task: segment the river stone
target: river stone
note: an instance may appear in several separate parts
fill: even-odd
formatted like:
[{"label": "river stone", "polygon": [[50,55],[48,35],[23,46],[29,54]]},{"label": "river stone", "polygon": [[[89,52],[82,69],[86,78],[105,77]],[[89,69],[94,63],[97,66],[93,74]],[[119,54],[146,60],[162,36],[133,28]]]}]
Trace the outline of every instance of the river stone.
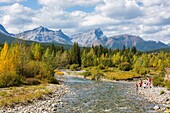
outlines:
[{"label": "river stone", "polygon": [[51,105],[54,107],[55,107],[59,106],[56,104]]},{"label": "river stone", "polygon": [[58,110],[56,109],[55,107],[53,110],[54,112]]},{"label": "river stone", "polygon": [[154,108],[154,110],[157,110],[161,108],[157,105],[155,105]]}]

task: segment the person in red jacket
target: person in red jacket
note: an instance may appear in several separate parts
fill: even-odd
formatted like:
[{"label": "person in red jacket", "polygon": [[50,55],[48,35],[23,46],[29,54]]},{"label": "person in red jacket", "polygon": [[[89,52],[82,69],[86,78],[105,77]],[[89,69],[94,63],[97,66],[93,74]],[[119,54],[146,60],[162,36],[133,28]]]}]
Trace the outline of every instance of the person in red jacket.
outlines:
[{"label": "person in red jacket", "polygon": [[151,87],[151,77],[148,77],[148,82],[150,89]]},{"label": "person in red jacket", "polygon": [[138,92],[138,83],[136,83],[136,92]]},{"label": "person in red jacket", "polygon": [[143,82],[141,78],[140,80],[140,84],[139,82],[140,87],[142,87]]}]

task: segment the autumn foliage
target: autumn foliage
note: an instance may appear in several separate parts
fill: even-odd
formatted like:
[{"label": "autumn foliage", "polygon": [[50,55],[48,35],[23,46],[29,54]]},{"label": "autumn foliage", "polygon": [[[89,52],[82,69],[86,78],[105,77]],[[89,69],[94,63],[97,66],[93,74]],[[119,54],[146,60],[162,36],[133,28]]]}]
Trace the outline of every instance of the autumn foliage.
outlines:
[{"label": "autumn foliage", "polygon": [[[0,49],[0,87],[4,87],[15,86],[23,84],[28,84],[28,81],[32,81],[29,83],[50,82],[57,83],[54,77],[55,69],[57,68],[59,69],[66,68],[74,70],[79,70],[85,68],[91,68],[96,67],[98,72],[90,72],[94,78],[99,76],[97,75],[103,75],[108,77],[106,78],[110,78],[110,75],[115,75],[115,77],[120,79],[129,78],[137,75],[144,75],[153,73],[158,73],[164,70],[164,68],[170,68],[170,53],[161,52],[157,53],[144,53],[137,51],[135,47],[127,48],[124,46],[120,49],[118,48],[113,50],[106,48],[101,45],[100,46],[84,47],[80,48],[77,42],[71,48],[66,50],[62,47],[57,46],[53,45],[43,45],[38,43],[26,44],[16,42],[9,45],[6,42]],[[100,72],[101,70],[106,71],[110,68],[114,74],[109,74],[109,72],[103,72],[108,74],[107,75]],[[118,69],[117,73],[115,73],[114,69]],[[92,71],[94,70],[89,70]]]}]

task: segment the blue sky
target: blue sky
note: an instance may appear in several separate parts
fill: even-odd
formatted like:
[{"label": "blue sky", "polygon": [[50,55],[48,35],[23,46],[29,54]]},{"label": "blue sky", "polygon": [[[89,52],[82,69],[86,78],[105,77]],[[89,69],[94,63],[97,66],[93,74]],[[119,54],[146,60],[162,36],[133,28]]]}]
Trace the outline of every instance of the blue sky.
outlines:
[{"label": "blue sky", "polygon": [[30,7],[32,9],[37,10],[41,8],[42,7],[40,4],[39,5],[37,0],[27,0],[22,2],[21,3],[21,4],[27,7]]},{"label": "blue sky", "polygon": [[55,30],[62,29],[65,34],[70,35],[80,32],[83,32],[90,29],[101,28],[106,36],[111,36],[121,34],[130,34],[140,36],[146,40],[150,40],[161,41],[165,43],[170,43],[170,0],[0,0],[0,22],[8,31],[12,33],[16,33],[35,28],[35,27],[42,26],[47,27]]}]

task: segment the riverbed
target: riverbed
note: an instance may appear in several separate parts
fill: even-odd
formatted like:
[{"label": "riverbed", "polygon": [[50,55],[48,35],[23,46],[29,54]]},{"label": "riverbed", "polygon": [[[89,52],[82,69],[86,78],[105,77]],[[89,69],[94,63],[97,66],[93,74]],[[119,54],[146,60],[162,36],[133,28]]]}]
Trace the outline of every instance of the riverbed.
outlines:
[{"label": "riverbed", "polygon": [[0,108],[0,113],[33,113],[156,113],[163,112],[158,110],[154,110],[155,103],[148,101],[148,99],[144,99],[140,94],[136,93],[136,91],[135,86],[133,82],[128,82],[122,81],[118,82],[108,81],[95,81],[89,80],[79,77],[72,76],[65,73],[65,75],[61,76],[56,76],[56,78],[62,81],[63,81],[59,89],[54,92],[53,94],[47,95],[44,98],[36,99],[32,102],[24,104],[21,103],[9,108],[8,107],[2,108]]},{"label": "riverbed", "polygon": [[58,78],[63,80],[65,85],[70,88],[68,88],[70,93],[66,93],[61,99],[61,103],[60,103],[56,106],[57,110],[56,112],[69,113],[103,113],[107,112],[112,113],[151,113],[149,112],[155,113],[160,112],[153,109],[154,105],[154,104],[143,98],[138,94],[136,92],[135,88],[134,83],[128,82],[118,82],[98,81],[93,81],[68,75],[65,75]]}]

